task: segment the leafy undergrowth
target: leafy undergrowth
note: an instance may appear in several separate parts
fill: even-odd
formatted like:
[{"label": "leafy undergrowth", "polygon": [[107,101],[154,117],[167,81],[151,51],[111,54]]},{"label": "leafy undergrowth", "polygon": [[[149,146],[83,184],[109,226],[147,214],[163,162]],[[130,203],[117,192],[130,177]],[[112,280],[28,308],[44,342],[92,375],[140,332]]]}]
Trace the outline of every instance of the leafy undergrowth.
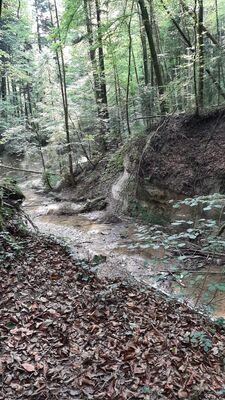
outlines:
[{"label": "leafy undergrowth", "polygon": [[155,292],[129,285],[121,282],[101,281],[68,256],[63,248],[42,238],[27,237],[26,242],[26,252],[12,263],[10,269],[1,264],[0,287],[1,291],[0,326],[1,339],[0,350],[0,373],[1,385],[0,400],[37,399],[42,400],[102,399],[216,399],[225,397],[224,351],[225,335],[223,328],[212,324],[183,305],[169,301]]}]

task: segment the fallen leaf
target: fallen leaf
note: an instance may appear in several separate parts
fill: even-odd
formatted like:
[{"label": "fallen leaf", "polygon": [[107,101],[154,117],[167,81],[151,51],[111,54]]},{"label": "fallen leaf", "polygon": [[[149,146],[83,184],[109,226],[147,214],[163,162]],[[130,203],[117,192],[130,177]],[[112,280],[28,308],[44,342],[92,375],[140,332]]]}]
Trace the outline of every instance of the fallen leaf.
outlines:
[{"label": "fallen leaf", "polygon": [[21,364],[24,369],[29,372],[34,372],[35,370],[35,366],[32,364],[26,363],[22,363],[24,364]]}]

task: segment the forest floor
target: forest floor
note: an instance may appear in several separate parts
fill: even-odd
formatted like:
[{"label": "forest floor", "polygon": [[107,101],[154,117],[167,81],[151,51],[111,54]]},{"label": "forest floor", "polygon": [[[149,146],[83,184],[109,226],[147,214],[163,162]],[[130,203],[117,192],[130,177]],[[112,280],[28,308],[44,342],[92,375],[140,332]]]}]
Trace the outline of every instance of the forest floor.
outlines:
[{"label": "forest floor", "polygon": [[106,399],[216,399],[225,397],[224,351],[225,335],[224,329],[191,310],[184,305],[171,300],[156,291],[115,280],[100,280],[91,270],[91,266],[87,263],[72,259],[62,246],[40,236],[26,236],[18,239],[23,242],[24,250],[11,264],[10,269],[1,266],[0,286],[2,295],[1,302],[1,318],[0,373],[1,385],[0,400],[35,399],[39,400]]}]

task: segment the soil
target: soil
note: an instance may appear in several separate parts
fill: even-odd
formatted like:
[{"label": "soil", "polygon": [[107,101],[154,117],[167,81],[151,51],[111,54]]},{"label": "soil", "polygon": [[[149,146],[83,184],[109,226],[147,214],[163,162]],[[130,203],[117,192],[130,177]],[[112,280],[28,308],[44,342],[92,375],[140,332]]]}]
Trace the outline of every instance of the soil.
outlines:
[{"label": "soil", "polygon": [[220,109],[199,117],[195,116],[185,116],[171,117],[157,128],[152,138],[143,155],[140,167],[140,174],[141,178],[151,183],[175,193],[183,194],[188,196],[197,195],[206,195],[216,192],[225,193],[225,109]]}]

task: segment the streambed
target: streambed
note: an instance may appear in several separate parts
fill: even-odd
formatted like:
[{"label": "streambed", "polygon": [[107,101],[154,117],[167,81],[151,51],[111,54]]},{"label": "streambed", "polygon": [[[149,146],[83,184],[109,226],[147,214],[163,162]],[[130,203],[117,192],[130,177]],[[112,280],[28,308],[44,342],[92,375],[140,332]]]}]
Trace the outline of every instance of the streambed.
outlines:
[{"label": "streambed", "polygon": [[[83,214],[69,215],[61,213],[61,209],[69,207],[78,210],[83,204],[69,203],[62,203],[49,196],[44,194],[41,190],[33,189],[26,184],[23,189],[26,197],[24,208],[40,231],[45,234],[54,236],[65,241],[70,247],[76,257],[92,260],[96,255],[101,260],[96,267],[97,272],[100,277],[118,277],[127,278],[131,277],[137,280],[153,286],[173,296],[179,297],[195,306],[208,305],[213,308],[213,314],[217,317],[225,317],[225,296],[219,292],[209,295],[208,288],[211,284],[221,282],[225,277],[220,274],[221,266],[214,265],[207,267],[209,274],[203,267],[197,279],[195,272],[192,276],[178,278],[173,274],[174,266],[178,266],[177,260],[170,258],[163,247],[153,249],[148,246],[139,233],[143,226],[126,216],[118,223],[104,223],[105,211],[99,211]],[[158,227],[151,227],[157,231]]]},{"label": "streambed", "polygon": [[[170,257],[162,246],[156,246],[155,250],[148,246],[148,237],[144,241],[141,233],[145,227],[130,218],[125,217],[118,223],[103,223],[105,211],[97,211],[85,214],[70,215],[60,212],[62,204],[43,192],[40,178],[21,173],[18,180],[22,181],[21,187],[26,197],[24,208],[40,231],[45,234],[52,235],[68,244],[76,257],[92,260],[96,256],[100,256],[101,261],[96,268],[99,276],[104,277],[113,277],[127,278],[132,277],[137,280],[156,287],[172,296],[179,297],[195,306],[208,305],[213,311],[214,317],[225,317],[225,291],[210,292],[208,288],[215,284],[225,283],[225,275],[220,272],[224,270],[224,265],[209,264],[198,272],[184,276],[174,275],[174,267],[182,268],[182,263],[178,264],[176,259]],[[24,161],[12,163],[12,160],[4,159],[3,161],[9,165],[28,167]],[[66,202],[65,206],[78,211],[82,204]],[[0,170],[2,176],[15,176],[15,172],[8,170]],[[153,225],[150,229],[150,235],[154,233],[161,228]],[[38,170],[38,164],[32,164],[32,168]]]}]

